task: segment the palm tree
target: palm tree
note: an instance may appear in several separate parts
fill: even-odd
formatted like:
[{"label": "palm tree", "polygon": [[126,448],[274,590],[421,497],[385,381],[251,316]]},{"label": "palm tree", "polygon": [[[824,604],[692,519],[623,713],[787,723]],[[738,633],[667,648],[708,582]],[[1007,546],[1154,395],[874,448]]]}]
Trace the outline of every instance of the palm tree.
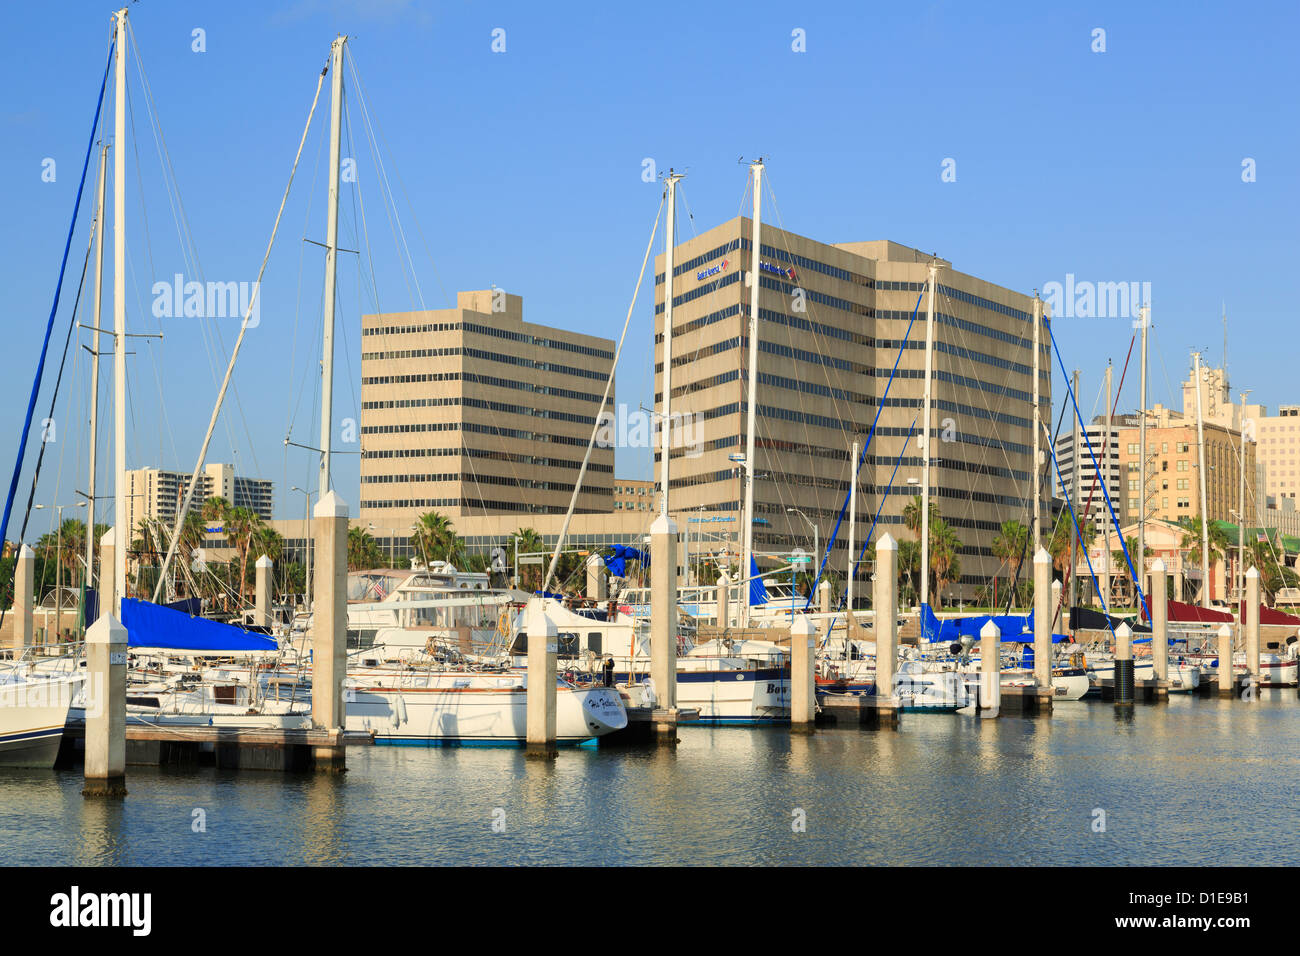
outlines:
[{"label": "palm tree", "polygon": [[463,539],[455,532],[452,522],[448,517],[437,511],[428,511],[419,516],[412,528],[418,551],[429,562],[440,560],[454,564],[462,563]]},{"label": "palm tree", "polygon": [[[543,572],[541,565],[528,565],[526,569],[518,565],[518,555],[540,552],[544,545],[541,537],[535,529],[521,527],[515,531],[515,556],[517,572],[522,582],[530,582],[535,578],[540,579]],[[542,584],[539,579],[535,586],[531,586],[528,590],[534,590]]]},{"label": "palm tree", "polygon": [[[1016,579],[1025,557],[1029,538],[1028,529],[1018,520],[1010,520],[1002,523],[1000,533],[992,540],[992,549],[994,556],[1000,559],[1002,567],[1010,565],[1012,580]],[[994,579],[995,604],[996,594],[997,574]]]},{"label": "palm tree", "polygon": [[[1205,568],[1201,559],[1202,533],[1202,522],[1200,516],[1183,519],[1182,525],[1184,532],[1179,547],[1189,552],[1188,556],[1190,563],[1199,568]],[[1221,558],[1228,545],[1227,534],[1217,522],[1211,522],[1208,528],[1209,558],[1208,564],[1212,565]]]},{"label": "palm tree", "polygon": [[358,525],[351,525],[348,531],[347,559],[349,571],[363,570],[376,567],[382,563],[383,559],[377,542],[365,527]]},{"label": "palm tree", "polygon": [[898,547],[898,578],[903,587],[904,594],[908,599],[909,604],[913,603],[919,588],[920,554],[920,546],[918,541],[910,540],[901,540]]},{"label": "palm tree", "polygon": [[227,538],[236,551],[239,564],[239,598],[241,606],[244,604],[245,590],[244,582],[247,576],[247,567],[254,536],[264,525],[260,515],[248,508],[240,506],[229,509],[226,515],[224,524]]},{"label": "palm tree", "polygon": [[934,605],[941,608],[941,598],[945,585],[960,577],[960,563],[959,552],[962,545],[951,526],[941,518],[937,518],[930,525],[931,536],[930,559],[934,592]]},{"label": "palm tree", "polygon": [[[903,517],[906,528],[919,536],[922,511],[922,495],[914,495],[911,501],[903,508]],[[931,501],[929,505],[931,528],[940,517],[940,513],[937,503]]]}]

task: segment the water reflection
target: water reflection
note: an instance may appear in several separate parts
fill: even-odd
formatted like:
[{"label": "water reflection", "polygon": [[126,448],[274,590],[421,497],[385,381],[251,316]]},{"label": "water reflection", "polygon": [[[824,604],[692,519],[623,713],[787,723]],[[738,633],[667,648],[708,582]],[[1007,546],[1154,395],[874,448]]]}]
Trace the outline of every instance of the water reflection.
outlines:
[{"label": "water reflection", "polygon": [[[795,737],[778,728],[682,728],[677,749],[563,751],[555,761],[527,760],[520,750],[352,748],[345,776],[130,768],[129,795],[122,801],[85,800],[79,771],[0,773],[0,835],[9,864],[272,864],[767,863],[1120,864],[1146,862],[1202,865],[1290,863],[1300,848],[1295,828],[1279,827],[1272,809],[1300,805],[1300,701],[1285,692],[1262,694],[1255,703],[1178,695],[1165,704],[1118,709],[1105,702],[1060,704],[1051,718],[903,714],[898,731],[840,728]],[[194,810],[205,810],[206,833],[191,831]]]}]

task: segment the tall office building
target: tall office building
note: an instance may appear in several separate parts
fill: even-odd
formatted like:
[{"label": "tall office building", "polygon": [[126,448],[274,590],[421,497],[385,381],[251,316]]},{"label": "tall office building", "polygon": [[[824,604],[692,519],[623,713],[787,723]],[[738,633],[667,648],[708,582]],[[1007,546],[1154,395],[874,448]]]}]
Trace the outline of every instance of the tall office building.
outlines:
[{"label": "tall office building", "polygon": [[[382,541],[405,539],[418,515],[434,509],[450,517],[461,535],[469,533],[475,516],[507,515],[515,526],[529,524],[528,515],[564,514],[569,502],[612,366],[615,344],[611,340],[524,322],[521,297],[493,289],[459,293],[455,309],[369,315],[363,316],[362,345],[361,499],[358,519]],[[614,448],[596,447],[576,504],[579,514],[613,511]]]},{"label": "tall office building", "polygon": [[[1120,415],[1113,417],[1108,442],[1105,416],[1099,416],[1078,436],[1079,446],[1076,456],[1074,431],[1067,428],[1062,429],[1055,442],[1056,464],[1052,471],[1052,485],[1057,496],[1063,499],[1070,498],[1082,520],[1083,509],[1088,507],[1092,522],[1100,533],[1114,526],[1106,502],[1107,495],[1119,518],[1123,522],[1123,491],[1119,444],[1122,423]],[[1079,500],[1075,502],[1074,475],[1076,457],[1080,464],[1079,485]]]},{"label": "tall office building", "polygon": [[[851,443],[866,440],[878,408],[881,414],[859,478],[856,521],[858,548],[880,509],[876,538],[886,531],[905,541],[915,536],[904,528],[903,509],[920,482],[922,461],[916,439],[921,422],[929,254],[888,241],[828,244],[764,225],[760,250],[754,551],[786,555],[795,545],[811,551],[815,523],[822,546],[829,540],[849,486]],[[1032,435],[1035,418],[1046,421],[1050,408],[1050,356],[1043,332],[1038,415],[1032,402],[1033,298],[962,273],[937,259],[932,431],[931,498],[961,541],[961,575],[940,592],[943,598],[969,597],[998,570],[990,545],[1004,520],[1030,520]],[[751,220],[740,216],[677,246],[675,253],[672,413],[688,415],[672,457],[671,504],[679,520],[709,518],[711,536],[739,541],[743,490],[740,469],[729,456],[745,452]],[[656,259],[656,407],[662,411],[664,258]],[[847,565],[845,519],[832,560],[841,574]],[[886,384],[913,314],[915,318],[886,399]],[[1050,500],[1051,483],[1043,478],[1043,501]],[[866,570],[861,571],[858,594],[865,595]]]},{"label": "tall office building", "polygon": [[[190,474],[147,467],[126,472],[127,501],[126,505],[128,526],[134,536],[142,518],[157,519],[170,528],[174,524],[190,480]],[[209,497],[225,498],[232,506],[249,508],[265,521],[272,521],[273,483],[269,480],[249,478],[236,475],[232,464],[210,463],[205,465],[192,499],[191,510],[198,510]]]}]

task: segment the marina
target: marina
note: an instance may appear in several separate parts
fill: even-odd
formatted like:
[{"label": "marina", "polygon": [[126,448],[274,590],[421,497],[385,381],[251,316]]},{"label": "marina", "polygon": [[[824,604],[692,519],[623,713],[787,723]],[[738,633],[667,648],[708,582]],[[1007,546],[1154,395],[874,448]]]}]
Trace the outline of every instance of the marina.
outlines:
[{"label": "marina", "polygon": [[[1072,210],[1065,227],[1044,222],[1050,196],[1082,197],[1114,157],[1081,144],[1088,168],[1007,178],[1007,144],[972,107],[982,74],[952,73],[951,52],[994,27],[936,7],[927,19],[882,9],[868,45],[861,10],[821,10],[810,35],[754,15],[656,39],[619,8],[593,12],[593,34],[557,37],[555,13],[457,8],[343,0],[216,12],[196,27],[171,8],[77,9],[62,73],[21,148],[58,154],[39,202],[18,200],[39,222],[7,268],[16,301],[1,430],[17,441],[0,528],[0,836],[5,867],[46,867],[13,900],[22,921],[135,933],[189,937],[210,923],[227,944],[279,927],[339,944],[365,931],[358,908],[440,913],[402,867],[965,867],[955,892],[929,874],[882,872],[862,899],[890,904],[880,918],[958,941],[990,928],[972,898],[1000,894],[999,933],[1055,942],[1064,927],[1119,930],[1159,909],[1224,930],[1277,919],[1288,884],[1271,873],[1300,859],[1300,537],[1300,398],[1255,339],[1295,345],[1278,327],[1276,270],[1170,212],[1180,201],[1125,185],[1141,212]],[[615,923],[623,894],[607,878],[518,891],[488,877],[457,888],[460,921],[547,909]],[[908,87],[917,64],[934,61],[954,91],[946,114],[913,130],[924,89],[874,99],[868,137],[827,92]],[[1138,97],[1155,66],[1116,49],[1073,95],[1093,104]],[[740,94],[700,105],[706,56],[686,39],[743,37]],[[1271,236],[1289,199],[1243,176],[1247,202],[1196,186]],[[1021,122],[1075,62],[1060,52],[1048,75],[1006,87]],[[1091,877],[1052,871],[1043,907],[1008,868],[1125,867]],[[320,879],[340,915],[304,926],[309,897],[281,899]],[[924,190],[888,166],[919,148],[938,152]],[[704,886],[725,927],[752,914],[745,897]],[[219,885],[249,901],[211,912],[199,902]],[[32,103],[52,67],[36,63],[17,88]],[[1175,73],[1192,95],[1207,79],[1187,61]],[[928,926],[936,907],[963,908],[950,929]],[[300,878],[284,868],[370,868]],[[1054,10],[1018,13],[1067,31]],[[984,144],[952,158],[946,137]],[[1178,182],[1219,160],[1198,154]],[[1124,282],[1078,278],[1092,264]],[[782,914],[799,929],[816,907]]]}]

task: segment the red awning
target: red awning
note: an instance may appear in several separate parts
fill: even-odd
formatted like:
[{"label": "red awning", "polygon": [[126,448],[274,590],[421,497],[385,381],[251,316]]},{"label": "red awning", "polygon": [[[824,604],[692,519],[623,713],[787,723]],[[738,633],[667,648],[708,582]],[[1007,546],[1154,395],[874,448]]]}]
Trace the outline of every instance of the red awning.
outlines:
[{"label": "red awning", "polygon": [[1201,623],[1234,622],[1234,617],[1230,612],[1204,608],[1199,606],[1176,601],[1170,599],[1167,603],[1168,622],[1196,622]]},{"label": "red awning", "polygon": [[[1260,625],[1277,625],[1293,627],[1300,627],[1300,618],[1261,604],[1260,609]],[[1245,604],[1243,600],[1240,604],[1240,612],[1243,622],[1245,613]]]}]

